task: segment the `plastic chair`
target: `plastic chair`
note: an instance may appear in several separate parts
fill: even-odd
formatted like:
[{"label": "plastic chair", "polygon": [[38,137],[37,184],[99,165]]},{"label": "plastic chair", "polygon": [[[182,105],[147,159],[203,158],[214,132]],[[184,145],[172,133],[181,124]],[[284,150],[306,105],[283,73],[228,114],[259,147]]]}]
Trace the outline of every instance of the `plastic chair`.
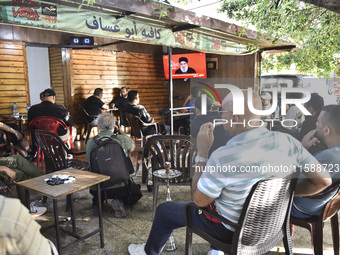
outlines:
[{"label": "plastic chair", "polygon": [[319,216],[315,216],[305,219],[300,219],[292,217],[290,218],[291,224],[302,227],[309,230],[311,234],[313,254],[318,255],[323,255],[323,228],[324,222],[330,219],[331,221],[331,225],[333,244],[334,254],[339,255],[339,235],[338,212],[340,208],[340,180],[333,185],[326,191],[308,198],[321,198],[337,190],[337,192],[327,203],[323,211]]},{"label": "plastic chair", "polygon": [[136,139],[141,139],[141,146],[143,147],[148,137],[152,136],[153,135],[144,136],[140,127],[139,124],[146,127],[154,126],[155,130],[155,134],[158,134],[159,131],[158,124],[157,122],[147,123],[143,122],[138,116],[125,112],[124,111],[124,116],[125,114],[126,118],[130,125],[131,129],[131,136],[135,138]]},{"label": "plastic chair", "polygon": [[[142,163],[143,161],[142,179],[146,179],[148,172],[148,167],[153,172],[159,169],[165,169],[164,162],[170,162],[170,168],[178,170],[182,172],[182,175],[176,178],[170,180],[170,185],[191,185],[191,169],[194,150],[196,146],[196,141],[189,136],[179,135],[159,135],[148,138],[144,150]],[[153,176],[153,212],[155,212],[157,204],[159,185],[166,185],[166,180],[159,178]]]},{"label": "plastic chair", "polygon": [[[29,127],[32,129],[37,129],[50,131],[56,134],[58,134],[58,127],[61,126],[66,130],[68,129],[69,131],[69,139],[64,142],[69,142],[71,147],[72,151],[74,151],[74,145],[72,137],[72,127],[67,126],[63,121],[57,118],[49,116],[42,116],[34,119],[29,123]],[[37,162],[37,167],[39,167],[40,160],[43,160],[43,154],[42,154],[39,146],[38,145]],[[34,136],[33,134],[32,138],[32,140]]]},{"label": "plastic chair", "polygon": [[126,117],[122,109],[120,107],[119,109],[119,120],[120,120],[119,122],[120,126],[124,126],[124,132],[126,132],[126,128],[131,126],[130,125],[130,124],[126,118]]},{"label": "plastic chair", "polygon": [[[250,254],[254,255],[259,254],[264,254],[274,247],[283,239],[284,246],[287,254],[292,254],[292,248],[289,227],[289,218],[292,200],[297,180],[297,178],[286,178],[282,179],[276,178],[260,181],[254,185],[245,202],[239,219],[237,223],[231,222],[222,216],[204,208],[197,207],[194,203],[190,204],[186,207],[186,220],[187,224],[186,237],[186,254],[192,254],[192,237],[193,233],[197,234],[218,249],[228,254]],[[193,206],[196,207],[224,223],[235,228],[235,230],[231,244],[222,242],[216,239],[200,229],[192,225],[191,216]]]},{"label": "plastic chair", "polygon": [[88,140],[91,133],[92,128],[98,126],[97,124],[93,124],[93,119],[95,119],[99,116],[95,115],[91,115],[86,111],[82,105],[79,105],[80,108],[84,114],[86,119],[86,123],[84,133],[86,134],[86,138],[85,142],[86,144]]},{"label": "plastic chair", "polygon": [[79,161],[71,159],[68,159],[68,155],[83,155],[87,153],[84,151],[78,152],[74,152],[70,150],[60,138],[58,135],[53,132],[38,129],[34,129],[33,132],[37,144],[41,149],[45,155],[46,169],[46,173],[48,173],[68,168],[70,167],[78,169],[87,170],[89,167],[87,162]]},{"label": "plastic chair", "polygon": [[[142,159],[143,149],[147,139],[157,134],[158,134],[159,127],[158,129],[158,122],[148,123],[143,122],[140,118],[132,114],[125,112],[124,113],[124,114],[131,127],[131,135],[135,140],[140,139],[140,145],[141,149],[137,151],[138,155],[137,154],[136,174],[136,176],[139,170],[139,161]],[[155,128],[155,134],[144,136],[140,128],[139,124],[140,122],[142,126],[154,126]],[[146,178],[141,180],[145,183]]]}]

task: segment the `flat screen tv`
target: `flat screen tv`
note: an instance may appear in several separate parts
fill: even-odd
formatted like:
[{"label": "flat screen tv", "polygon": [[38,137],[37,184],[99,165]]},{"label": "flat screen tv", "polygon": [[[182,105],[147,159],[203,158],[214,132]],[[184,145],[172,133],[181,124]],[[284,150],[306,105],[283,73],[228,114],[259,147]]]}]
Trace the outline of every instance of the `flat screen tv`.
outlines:
[{"label": "flat screen tv", "polygon": [[[205,53],[192,53],[188,54],[172,54],[172,79],[195,78],[207,78],[206,57]],[[163,62],[165,77],[167,79],[169,79],[169,55],[163,55]]]}]

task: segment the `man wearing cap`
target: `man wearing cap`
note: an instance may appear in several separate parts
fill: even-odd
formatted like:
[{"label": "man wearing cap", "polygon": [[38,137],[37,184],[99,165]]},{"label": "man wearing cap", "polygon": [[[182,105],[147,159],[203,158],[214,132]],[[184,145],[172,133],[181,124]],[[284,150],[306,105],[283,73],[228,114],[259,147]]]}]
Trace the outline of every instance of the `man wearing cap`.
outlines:
[{"label": "man wearing cap", "polygon": [[[55,104],[56,95],[53,89],[48,88],[44,90],[41,94],[41,98],[42,102],[38,104],[31,106],[28,112],[28,121],[30,122],[38,117],[45,116],[49,116],[57,118],[63,121],[68,126],[72,127],[73,121],[68,111],[65,107],[61,105]],[[67,140],[69,136],[69,131],[59,126],[58,130],[58,134],[62,140]],[[75,134],[77,132],[71,132]]]},{"label": "man wearing cap", "polygon": [[179,60],[180,68],[176,70],[175,74],[190,73],[196,73],[196,72],[193,68],[189,67],[188,66],[188,59],[186,57],[183,57],[179,58]]}]

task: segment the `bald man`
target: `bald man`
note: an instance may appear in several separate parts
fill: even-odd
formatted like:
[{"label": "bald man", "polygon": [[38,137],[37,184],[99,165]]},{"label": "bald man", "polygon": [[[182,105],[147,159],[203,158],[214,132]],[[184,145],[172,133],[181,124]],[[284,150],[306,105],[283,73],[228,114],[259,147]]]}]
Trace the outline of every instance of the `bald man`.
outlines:
[{"label": "bald man", "polygon": [[[232,137],[225,145],[214,151],[208,159],[209,151],[214,139],[213,132],[215,126],[211,123],[203,124],[197,136],[197,150],[196,165],[192,183],[192,193],[194,201],[199,207],[207,207],[233,222],[237,223],[244,203],[253,185],[260,180],[272,177],[284,177],[290,175],[290,172],[274,173],[268,172],[264,174],[260,171],[256,172],[248,172],[242,171],[248,167],[301,165],[318,164],[317,160],[293,137],[284,133],[272,132],[261,126],[261,117],[250,112],[246,103],[244,115],[233,115],[233,94],[228,94],[224,100],[222,106],[221,117],[229,122],[223,125]],[[160,254],[173,229],[185,226],[185,210],[186,202],[161,203],[157,208],[151,231],[146,244],[142,245],[131,244],[128,249],[131,254]],[[225,225],[203,213],[199,213],[197,209],[192,210],[192,221],[194,225],[223,242],[231,242],[234,230],[231,226]],[[328,174],[311,173],[305,172],[306,178],[302,179],[296,190],[296,195],[310,195],[318,192],[332,183]],[[256,93],[252,94],[254,108],[262,109],[261,99]],[[211,247],[210,255],[224,253]],[[218,169],[230,169],[230,171],[218,171]],[[247,92],[243,91],[246,99]],[[251,119],[251,125],[247,124]]]}]

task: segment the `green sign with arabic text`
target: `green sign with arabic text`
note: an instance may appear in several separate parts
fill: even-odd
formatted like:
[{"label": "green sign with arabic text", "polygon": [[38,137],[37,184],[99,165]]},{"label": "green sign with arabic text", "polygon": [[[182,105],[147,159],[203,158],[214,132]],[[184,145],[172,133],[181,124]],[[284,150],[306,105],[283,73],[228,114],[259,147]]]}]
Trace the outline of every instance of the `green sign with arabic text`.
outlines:
[{"label": "green sign with arabic text", "polygon": [[84,34],[86,35],[107,37],[122,40],[151,44],[183,48],[199,51],[216,53],[221,54],[238,54],[246,52],[246,47],[243,45],[189,31],[172,32],[172,30],[163,26],[155,24],[143,22],[130,17],[116,18],[108,14],[93,11],[89,11],[83,8],[79,10],[75,8],[45,2],[29,0],[16,0],[8,1],[0,0],[0,22],[16,25],[30,26],[62,31]]}]

